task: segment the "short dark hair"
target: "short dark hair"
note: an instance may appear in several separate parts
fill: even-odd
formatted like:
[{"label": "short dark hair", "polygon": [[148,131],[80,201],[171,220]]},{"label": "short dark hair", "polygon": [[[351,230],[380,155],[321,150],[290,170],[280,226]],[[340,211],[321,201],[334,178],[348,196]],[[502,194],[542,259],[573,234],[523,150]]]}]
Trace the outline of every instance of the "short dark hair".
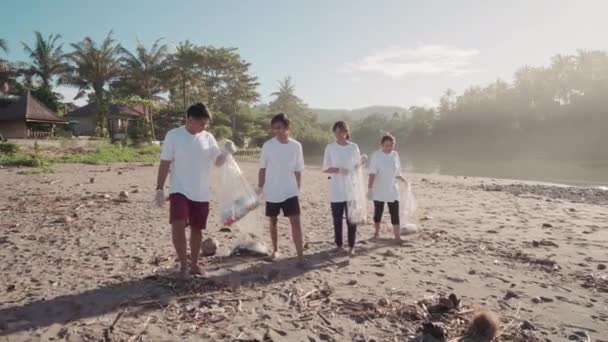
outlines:
[{"label": "short dark hair", "polygon": [[338,121],[334,123],[332,130],[335,133],[337,129],[341,129],[347,132],[346,138],[348,140],[350,140],[350,132],[349,125],[344,121]]},{"label": "short dark hair", "polygon": [[208,107],[204,104],[199,102],[190,106],[187,111],[187,117],[189,118],[191,117],[197,119],[206,119],[211,120],[211,114],[207,108]]},{"label": "short dark hair", "polygon": [[286,114],[282,113],[277,113],[279,114],[274,115],[272,119],[271,120],[271,125],[273,125],[277,123],[279,123],[283,124],[285,128],[289,128],[290,124],[290,120],[288,118]]},{"label": "short dark hair", "polygon": [[387,133],[383,135],[381,140],[381,144],[383,144],[387,141],[391,141],[391,142],[395,143],[395,139],[394,136],[389,133]]}]

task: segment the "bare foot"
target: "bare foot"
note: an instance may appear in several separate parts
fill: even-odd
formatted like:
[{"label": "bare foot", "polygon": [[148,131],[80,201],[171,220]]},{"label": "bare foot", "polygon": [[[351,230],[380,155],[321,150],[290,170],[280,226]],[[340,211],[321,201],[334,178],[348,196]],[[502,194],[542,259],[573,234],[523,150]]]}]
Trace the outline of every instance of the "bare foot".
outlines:
[{"label": "bare foot", "polygon": [[206,274],[200,269],[200,267],[196,264],[190,266],[190,274],[194,276],[198,276],[202,277]]},{"label": "bare foot", "polygon": [[344,252],[344,250],[342,246],[338,246],[332,251],[336,254],[340,254]]},{"label": "bare foot", "polygon": [[298,261],[296,262],[296,266],[301,269],[305,269],[307,266],[306,262],[304,258],[305,257],[298,257]]},{"label": "bare foot", "polygon": [[280,255],[278,251],[274,251],[271,255],[265,258],[266,261],[274,262]]},{"label": "bare foot", "polygon": [[188,271],[188,266],[186,265],[181,265],[178,270],[175,270],[175,277],[178,278],[182,279],[187,277]]}]

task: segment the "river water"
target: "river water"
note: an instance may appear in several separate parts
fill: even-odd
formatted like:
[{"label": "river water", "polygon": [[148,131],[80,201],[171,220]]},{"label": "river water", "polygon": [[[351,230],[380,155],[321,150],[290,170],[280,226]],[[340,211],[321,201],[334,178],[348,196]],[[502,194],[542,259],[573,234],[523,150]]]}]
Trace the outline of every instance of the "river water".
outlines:
[{"label": "river water", "polygon": [[[405,172],[477,177],[535,181],[589,187],[608,186],[608,161],[602,162],[562,162],[537,159],[498,161],[467,161],[455,159],[438,161],[429,158],[413,160],[402,157],[402,167]],[[322,156],[305,156],[306,164],[312,166],[320,166],[322,162]]]}]

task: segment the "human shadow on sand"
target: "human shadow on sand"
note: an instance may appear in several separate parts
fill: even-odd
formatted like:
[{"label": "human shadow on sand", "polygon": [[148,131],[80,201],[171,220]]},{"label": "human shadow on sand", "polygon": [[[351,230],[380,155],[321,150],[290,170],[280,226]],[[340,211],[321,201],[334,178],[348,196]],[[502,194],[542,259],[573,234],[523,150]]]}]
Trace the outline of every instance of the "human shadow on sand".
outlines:
[{"label": "human shadow on sand", "polygon": [[[120,310],[133,309],[141,314],[151,310],[158,309],[158,305],[166,305],[172,300],[188,294],[211,296],[219,291],[230,290],[237,292],[240,286],[262,286],[286,281],[301,276],[307,272],[319,270],[330,267],[348,267],[349,259],[343,254],[337,254],[330,251],[319,251],[306,256],[306,267],[298,267],[296,258],[283,258],[270,263],[263,261],[255,262],[242,269],[232,270],[231,267],[238,267],[238,263],[249,263],[252,259],[244,260],[224,258],[231,265],[223,265],[219,261],[219,270],[211,272],[206,278],[176,280],[168,287],[166,275],[155,274],[142,278],[103,286],[75,294],[65,295],[46,300],[40,299],[18,306],[7,307],[0,309],[0,337],[19,332],[46,327],[56,323],[65,324],[82,319],[96,317]],[[392,242],[382,241],[371,242],[365,241],[357,250],[357,258],[381,248],[389,246]],[[211,263],[207,267],[213,267],[216,263]],[[156,305],[148,305],[151,301]]]}]

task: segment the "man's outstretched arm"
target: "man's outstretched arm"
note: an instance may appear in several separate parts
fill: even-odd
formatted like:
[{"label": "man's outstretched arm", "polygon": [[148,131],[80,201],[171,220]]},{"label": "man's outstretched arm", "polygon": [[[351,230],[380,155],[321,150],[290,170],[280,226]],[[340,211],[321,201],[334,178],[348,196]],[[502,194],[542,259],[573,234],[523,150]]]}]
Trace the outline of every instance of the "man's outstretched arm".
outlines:
[{"label": "man's outstretched arm", "polygon": [[157,182],[156,190],[163,190],[168,174],[169,174],[171,161],[165,160],[161,160],[158,171]]},{"label": "man's outstretched arm", "polygon": [[265,183],[265,179],[266,169],[264,168],[260,168],[258,174],[258,188],[261,189],[264,187]]},{"label": "man's outstretched arm", "polygon": [[171,161],[165,160],[161,160],[158,172],[156,189],[155,202],[158,207],[164,207],[165,198],[164,187],[166,179],[170,170]]}]

